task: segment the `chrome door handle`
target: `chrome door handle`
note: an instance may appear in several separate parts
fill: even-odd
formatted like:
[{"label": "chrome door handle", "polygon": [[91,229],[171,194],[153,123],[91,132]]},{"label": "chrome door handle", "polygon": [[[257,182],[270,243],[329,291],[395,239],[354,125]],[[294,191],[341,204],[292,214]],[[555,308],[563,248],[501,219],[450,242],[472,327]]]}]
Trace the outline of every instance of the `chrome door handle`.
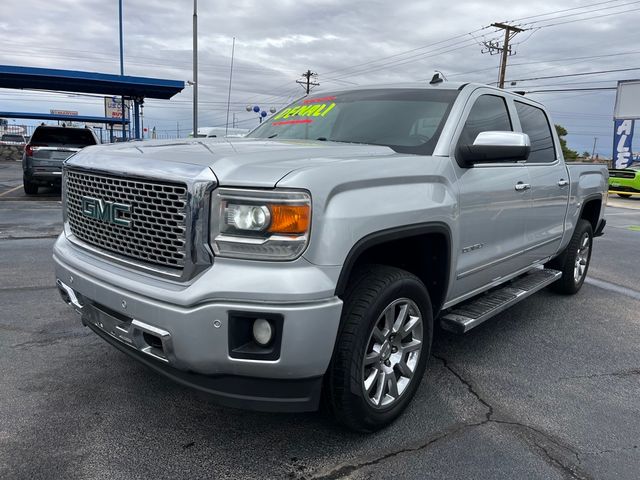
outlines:
[{"label": "chrome door handle", "polygon": [[569,185],[569,182],[567,180],[561,179],[562,180],[558,181],[558,186],[560,187],[564,187]]},{"label": "chrome door handle", "polygon": [[527,190],[531,188],[531,185],[520,182],[515,185],[515,190],[518,191],[523,191]]}]

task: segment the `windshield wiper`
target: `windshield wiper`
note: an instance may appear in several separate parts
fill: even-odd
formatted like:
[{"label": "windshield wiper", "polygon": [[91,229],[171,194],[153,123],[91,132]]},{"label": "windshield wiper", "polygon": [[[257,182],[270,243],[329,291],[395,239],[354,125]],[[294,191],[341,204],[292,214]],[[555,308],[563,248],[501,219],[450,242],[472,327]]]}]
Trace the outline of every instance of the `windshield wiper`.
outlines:
[{"label": "windshield wiper", "polygon": [[327,138],[325,137],[319,137],[315,139],[318,141],[327,141]]}]

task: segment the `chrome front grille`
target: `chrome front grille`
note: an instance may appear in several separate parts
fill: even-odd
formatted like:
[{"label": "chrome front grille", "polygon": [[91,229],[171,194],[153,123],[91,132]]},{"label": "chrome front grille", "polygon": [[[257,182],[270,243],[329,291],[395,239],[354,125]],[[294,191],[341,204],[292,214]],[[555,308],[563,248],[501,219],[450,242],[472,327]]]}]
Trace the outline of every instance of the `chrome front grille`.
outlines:
[{"label": "chrome front grille", "polygon": [[[186,222],[187,186],[182,184],[126,178],[68,169],[65,173],[65,198],[67,219],[71,233],[83,241],[100,249],[151,264],[180,269],[185,267],[186,247]],[[116,203],[131,206],[130,212],[126,211],[119,213],[119,218],[129,225],[120,225],[87,216],[83,211],[83,197],[95,199],[105,204]]]}]

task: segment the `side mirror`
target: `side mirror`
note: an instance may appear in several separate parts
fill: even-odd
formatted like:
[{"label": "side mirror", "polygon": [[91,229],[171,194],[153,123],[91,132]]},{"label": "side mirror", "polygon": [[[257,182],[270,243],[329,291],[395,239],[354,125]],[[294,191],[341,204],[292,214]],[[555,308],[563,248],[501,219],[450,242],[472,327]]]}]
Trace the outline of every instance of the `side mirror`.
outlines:
[{"label": "side mirror", "polygon": [[530,153],[531,148],[529,136],[525,133],[505,131],[488,131],[479,133],[472,145],[462,145],[458,147],[457,154],[462,162],[467,166],[471,166],[478,163],[511,162],[526,160]]}]

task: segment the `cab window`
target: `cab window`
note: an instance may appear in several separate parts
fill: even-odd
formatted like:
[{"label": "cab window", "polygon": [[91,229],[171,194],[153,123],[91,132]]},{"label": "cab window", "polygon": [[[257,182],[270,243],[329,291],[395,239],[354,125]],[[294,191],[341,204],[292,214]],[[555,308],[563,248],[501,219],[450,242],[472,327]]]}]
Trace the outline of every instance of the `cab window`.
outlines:
[{"label": "cab window", "polygon": [[515,101],[516,110],[519,118],[523,133],[525,133],[529,136],[531,144],[531,151],[527,163],[550,163],[556,161],[556,155],[551,127],[546,115],[542,109],[521,102]]},{"label": "cab window", "polygon": [[470,111],[458,141],[458,145],[472,145],[479,133],[487,131],[512,131],[512,124],[504,98],[496,95],[481,95],[476,101]]}]

